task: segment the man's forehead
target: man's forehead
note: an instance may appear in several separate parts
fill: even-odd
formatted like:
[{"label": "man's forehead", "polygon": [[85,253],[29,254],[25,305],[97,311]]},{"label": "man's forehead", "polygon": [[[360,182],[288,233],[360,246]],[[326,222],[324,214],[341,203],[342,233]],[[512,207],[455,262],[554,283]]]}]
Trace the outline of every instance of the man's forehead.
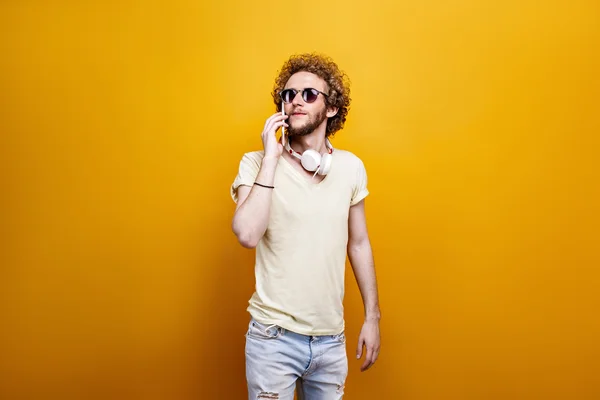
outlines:
[{"label": "man's forehead", "polygon": [[287,88],[298,88],[300,89],[309,87],[321,90],[325,89],[326,85],[324,80],[318,76],[312,73],[304,71],[296,73],[289,78],[285,86]]}]

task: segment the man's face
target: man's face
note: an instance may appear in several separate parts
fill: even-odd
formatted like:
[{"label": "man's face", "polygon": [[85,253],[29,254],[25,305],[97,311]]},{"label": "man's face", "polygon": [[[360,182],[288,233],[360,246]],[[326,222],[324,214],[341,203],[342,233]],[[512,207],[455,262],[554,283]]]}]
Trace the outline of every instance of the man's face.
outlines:
[{"label": "man's face", "polygon": [[302,71],[291,76],[283,89],[296,89],[298,92],[291,102],[284,104],[285,112],[289,117],[287,121],[289,125],[287,132],[290,137],[308,135],[328,119],[324,95],[319,94],[316,100],[312,103],[305,102],[302,95],[302,89],[312,88],[328,94],[325,82],[321,78],[314,74]]}]

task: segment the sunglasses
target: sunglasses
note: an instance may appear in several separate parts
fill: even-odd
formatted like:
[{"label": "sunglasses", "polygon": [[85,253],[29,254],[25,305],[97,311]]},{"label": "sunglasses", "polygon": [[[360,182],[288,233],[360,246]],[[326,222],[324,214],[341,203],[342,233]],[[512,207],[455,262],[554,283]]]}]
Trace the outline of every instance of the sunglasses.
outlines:
[{"label": "sunglasses", "polygon": [[284,103],[291,103],[298,93],[301,92],[303,100],[307,103],[312,103],[317,100],[319,93],[326,97],[329,96],[328,95],[316,89],[312,88],[305,88],[300,91],[295,89],[286,89],[280,92],[280,96]]}]

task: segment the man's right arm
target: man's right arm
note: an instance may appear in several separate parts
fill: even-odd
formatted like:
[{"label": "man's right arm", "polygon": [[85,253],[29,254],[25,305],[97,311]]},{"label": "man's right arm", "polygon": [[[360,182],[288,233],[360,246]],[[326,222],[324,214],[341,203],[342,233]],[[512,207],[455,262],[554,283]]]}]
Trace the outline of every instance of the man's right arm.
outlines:
[{"label": "man's right arm", "polygon": [[261,136],[264,148],[264,154],[260,168],[254,181],[260,185],[246,186],[238,186],[238,201],[232,224],[232,229],[241,245],[247,248],[255,248],[267,229],[272,201],[272,188],[260,186],[273,186],[278,160],[283,151],[283,145],[277,141],[275,134],[278,129],[283,126],[287,127],[286,121],[287,115],[276,113],[267,119]]},{"label": "man's right arm", "polygon": [[[272,189],[256,185],[251,187],[241,185],[238,189],[238,200],[232,223],[232,229],[241,245],[247,248],[255,248],[265,232],[268,224],[272,199]],[[255,181],[263,185],[269,186],[273,186],[276,167],[278,160],[276,157],[264,157],[262,161],[261,166]]]}]

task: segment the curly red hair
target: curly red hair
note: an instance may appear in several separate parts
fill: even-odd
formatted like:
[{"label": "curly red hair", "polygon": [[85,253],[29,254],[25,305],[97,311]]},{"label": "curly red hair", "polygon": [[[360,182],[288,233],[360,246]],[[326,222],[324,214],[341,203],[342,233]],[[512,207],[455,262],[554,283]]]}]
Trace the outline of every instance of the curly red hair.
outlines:
[{"label": "curly red hair", "polygon": [[328,119],[326,129],[326,135],[327,137],[342,129],[347,117],[351,100],[350,97],[350,83],[346,74],[340,70],[335,62],[329,57],[324,55],[313,53],[292,55],[284,64],[276,79],[272,94],[277,111],[281,111],[281,99],[279,93],[282,91],[290,77],[295,73],[303,71],[312,73],[318,76],[324,80],[328,86],[329,94],[325,99],[326,106],[331,107],[337,107],[338,111],[336,115]]}]

